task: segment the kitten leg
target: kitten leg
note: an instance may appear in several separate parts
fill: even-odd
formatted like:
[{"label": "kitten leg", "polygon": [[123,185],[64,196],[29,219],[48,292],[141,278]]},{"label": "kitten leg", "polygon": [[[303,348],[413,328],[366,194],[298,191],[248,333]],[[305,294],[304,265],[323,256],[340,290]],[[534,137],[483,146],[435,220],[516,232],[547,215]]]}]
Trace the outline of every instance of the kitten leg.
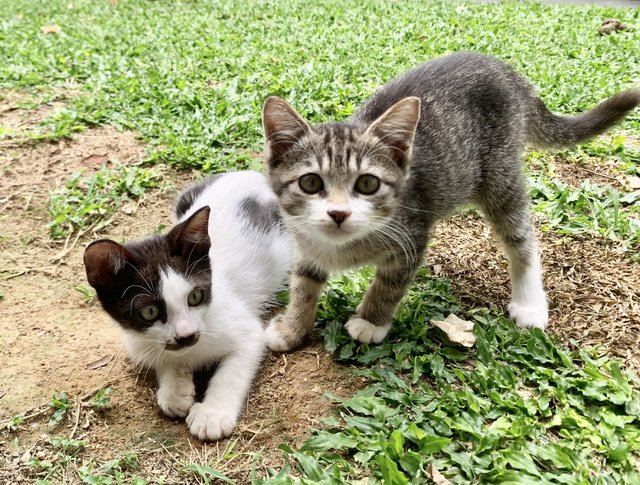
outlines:
[{"label": "kitten leg", "polygon": [[520,328],[537,328],[544,329],[548,322],[548,306],[542,280],[542,271],[540,257],[533,228],[528,211],[525,207],[521,207],[517,210],[505,211],[499,216],[494,213],[487,214],[495,231],[503,244],[509,261],[509,265],[512,293],[511,301],[508,307],[510,316]]},{"label": "kitten leg", "polygon": [[317,303],[327,277],[327,273],[308,263],[296,263],[292,277],[290,291],[290,302],[285,312],[273,318],[265,331],[266,346],[270,349],[276,351],[287,351],[299,345],[307,335],[312,332],[315,321]]},{"label": "kitten leg", "polygon": [[[259,338],[252,336],[246,337],[250,344],[244,343],[221,361],[209,383],[203,402],[194,404],[191,408],[186,420],[191,433],[202,440],[217,440],[230,436],[244,405],[253,380],[258,370],[264,354],[264,344],[261,334]],[[255,325],[262,333],[262,323],[256,320]]]},{"label": "kitten leg", "polygon": [[164,414],[170,417],[186,417],[194,402],[195,392],[192,370],[184,368],[176,368],[167,366],[158,368],[156,370],[159,386],[157,393],[157,401],[159,406]]},{"label": "kitten leg", "polygon": [[[355,315],[351,317],[345,326],[352,338],[364,343],[379,343],[385,338],[391,328],[393,316],[398,305],[409,285],[417,268],[417,264],[413,264],[403,261],[404,264],[388,267],[379,267],[373,282],[366,292],[361,303],[358,307]],[[415,259],[419,261],[420,257]]]}]

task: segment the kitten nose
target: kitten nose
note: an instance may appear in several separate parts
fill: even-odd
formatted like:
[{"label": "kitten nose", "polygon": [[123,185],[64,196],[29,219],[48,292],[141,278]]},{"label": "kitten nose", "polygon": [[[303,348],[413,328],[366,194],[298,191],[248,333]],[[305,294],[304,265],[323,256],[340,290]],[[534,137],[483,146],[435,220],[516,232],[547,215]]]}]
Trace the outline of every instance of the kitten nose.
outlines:
[{"label": "kitten nose", "polygon": [[193,334],[185,336],[175,338],[177,345],[181,347],[187,347],[192,345],[196,343],[199,337],[198,333],[193,333]]},{"label": "kitten nose", "polygon": [[331,210],[327,212],[330,217],[338,224],[338,226],[351,215],[351,211],[345,210]]}]

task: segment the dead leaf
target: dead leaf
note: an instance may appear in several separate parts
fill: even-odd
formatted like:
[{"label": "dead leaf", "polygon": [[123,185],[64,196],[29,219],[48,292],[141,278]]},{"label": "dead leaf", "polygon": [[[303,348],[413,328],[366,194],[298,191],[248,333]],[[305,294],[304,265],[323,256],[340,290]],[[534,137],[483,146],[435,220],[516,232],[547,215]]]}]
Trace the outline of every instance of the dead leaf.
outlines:
[{"label": "dead leaf", "polygon": [[119,2],[119,0],[109,0],[109,2],[110,6],[115,7],[117,7]]},{"label": "dead leaf", "polygon": [[469,321],[463,320],[451,313],[444,321],[432,320],[431,323],[446,333],[448,337],[452,342],[459,343],[466,347],[472,347],[475,343],[476,340],[473,331],[474,323]]},{"label": "dead leaf", "polygon": [[608,35],[614,32],[619,31],[628,30],[629,26],[621,22],[617,19],[609,19],[602,23],[602,24],[598,31],[599,35]]},{"label": "dead leaf", "polygon": [[640,177],[636,176],[629,176],[625,177],[625,183],[629,188],[633,190],[640,189]]},{"label": "dead leaf", "polygon": [[137,210],[137,204],[133,203],[129,203],[124,205],[121,209],[122,212],[128,215],[134,215]]},{"label": "dead leaf", "polygon": [[109,158],[108,154],[93,154],[81,160],[83,161],[81,162],[86,165],[98,165],[108,161],[110,159]]},{"label": "dead leaf", "polygon": [[604,298],[597,295],[581,295],[574,298],[574,301],[579,303],[582,304],[590,304],[607,301]]},{"label": "dead leaf", "polygon": [[62,31],[61,30],[60,26],[53,24],[51,25],[42,26],[40,29],[43,33],[48,34],[58,34]]},{"label": "dead leaf", "polygon": [[429,475],[430,477],[436,485],[450,485],[451,482],[442,475],[435,466],[436,465],[431,464],[429,467]]},{"label": "dead leaf", "polygon": [[533,398],[534,396],[530,389],[526,388],[521,388],[516,391],[516,392],[519,396],[525,400],[529,400]]},{"label": "dead leaf", "polygon": [[86,365],[86,368],[90,370],[94,370],[104,366],[106,365],[113,360],[114,356],[112,355],[107,355],[103,357]]}]

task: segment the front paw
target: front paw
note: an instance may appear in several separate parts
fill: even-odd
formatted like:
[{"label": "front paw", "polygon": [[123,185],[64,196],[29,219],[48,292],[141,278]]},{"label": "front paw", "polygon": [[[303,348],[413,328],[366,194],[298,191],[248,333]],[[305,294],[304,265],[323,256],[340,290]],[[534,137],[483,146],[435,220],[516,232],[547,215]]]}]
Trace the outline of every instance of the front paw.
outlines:
[{"label": "front paw", "polygon": [[273,318],[265,330],[265,342],[268,348],[274,351],[281,352],[286,352],[297,346],[300,342],[293,338],[290,334],[285,314],[280,314]]},{"label": "front paw", "polygon": [[548,322],[548,311],[546,303],[537,305],[535,304],[526,305],[519,303],[511,302],[508,307],[509,314],[519,328],[537,328],[544,330]]},{"label": "front paw", "polygon": [[205,403],[196,403],[191,409],[187,417],[186,421],[192,434],[202,440],[209,440],[214,441],[222,439],[231,435],[236,423],[236,413],[223,409],[217,408]]},{"label": "front paw", "polygon": [[195,387],[192,381],[186,380],[175,386],[166,386],[158,388],[157,397],[157,401],[160,408],[164,414],[170,417],[178,417],[182,418],[186,417],[194,403],[195,395]]},{"label": "front paw", "polygon": [[361,318],[355,316],[350,318],[345,327],[352,338],[364,343],[379,343],[386,337],[391,327],[391,323],[381,326],[377,326],[362,318]]}]

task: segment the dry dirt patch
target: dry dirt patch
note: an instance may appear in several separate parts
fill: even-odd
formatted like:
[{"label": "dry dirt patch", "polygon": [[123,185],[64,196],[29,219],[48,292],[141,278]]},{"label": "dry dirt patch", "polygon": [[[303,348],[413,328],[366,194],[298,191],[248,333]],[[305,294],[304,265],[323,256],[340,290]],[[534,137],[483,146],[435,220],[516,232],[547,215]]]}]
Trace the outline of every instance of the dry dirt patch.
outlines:
[{"label": "dry dirt patch", "polygon": [[[121,351],[120,330],[104,313],[96,302],[86,304],[76,287],[86,283],[82,261],[84,246],[93,238],[91,234],[84,235],[74,247],[66,241],[69,250],[62,260],[57,259],[65,242],[54,242],[49,238],[47,206],[49,192],[79,170],[90,172],[114,160],[129,164],[145,158],[145,147],[132,134],[101,126],[77,135],[71,140],[33,145],[21,143],[0,146],[0,252],[0,351],[4,359],[0,371],[0,423],[19,413],[35,411],[48,402],[55,391],[66,391],[74,400],[107,385],[112,388],[111,407],[105,414],[84,407],[75,409],[55,431],[47,428],[48,413],[27,421],[18,435],[0,430],[0,453],[7,461],[0,460],[0,483],[10,483],[21,479],[32,480],[27,462],[32,457],[47,459],[49,453],[42,433],[58,434],[86,440],[90,456],[103,460],[111,459],[132,450],[138,453],[142,468],[140,474],[164,479],[171,483],[192,481],[178,473],[183,465],[191,462],[205,464],[219,455],[228,444],[202,444],[190,436],[183,422],[170,420],[159,414],[154,403],[154,379],[152,374],[133,368]],[[317,341],[308,347],[286,356],[268,355],[235,435],[235,451],[262,451],[265,465],[276,466],[282,464],[281,454],[276,447],[282,441],[297,443],[309,435],[310,427],[319,426],[319,419],[330,414],[330,404],[323,393],[349,394],[354,378],[334,365]],[[138,203],[134,214],[118,213],[107,232],[98,236],[129,240],[150,234],[162,223],[170,224],[170,210],[177,191],[198,175],[166,171],[176,189],[148,194]],[[220,469],[235,476],[249,474],[251,457],[242,456],[219,464]],[[113,356],[108,364],[91,370],[87,365],[105,356]],[[21,109],[6,110],[12,120],[29,118]]]},{"label": "dry dirt patch", "polygon": [[[544,273],[544,280],[550,305],[550,331],[569,344],[573,341],[582,346],[602,346],[614,355],[623,359],[636,368],[640,368],[640,264],[635,263],[603,239],[587,237],[568,239],[551,232],[538,234]],[[459,215],[439,226],[434,237],[434,243],[427,256],[434,275],[449,277],[453,282],[455,291],[462,300],[474,306],[474,300],[483,302],[488,306],[500,306],[505,309],[510,297],[508,265],[497,241],[492,236],[488,225],[477,215],[468,213]]]}]

